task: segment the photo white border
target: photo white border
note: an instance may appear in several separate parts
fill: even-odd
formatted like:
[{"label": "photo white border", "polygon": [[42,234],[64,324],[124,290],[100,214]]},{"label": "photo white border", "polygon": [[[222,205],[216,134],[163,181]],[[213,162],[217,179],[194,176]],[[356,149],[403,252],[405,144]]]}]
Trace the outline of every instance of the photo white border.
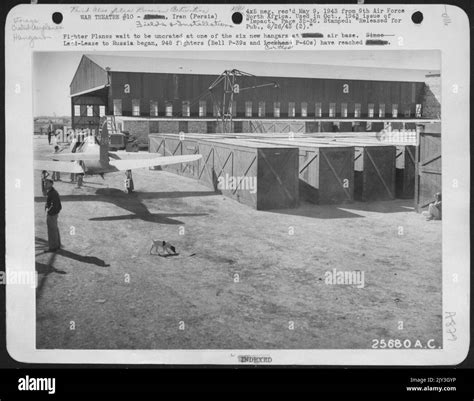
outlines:
[{"label": "photo white border", "polygon": [[[470,280],[469,203],[470,197],[469,102],[470,59],[469,20],[464,11],[453,5],[379,5],[383,7],[405,8],[402,24],[384,26],[382,31],[404,37],[402,47],[396,43],[378,47],[344,46],[344,50],[441,50],[442,102],[442,171],[443,215],[442,227],[443,287],[443,348],[435,350],[369,350],[182,350],[36,350],[36,312],[35,289],[30,286],[6,285],[7,349],[12,358],[18,361],[33,363],[114,363],[145,364],[240,364],[237,355],[271,355],[271,365],[455,365],[465,360],[469,346]],[[34,51],[79,51],[62,46],[61,34],[69,29],[77,33],[91,29],[91,23],[81,22],[78,15],[70,12],[73,6],[87,7],[86,5],[16,5],[10,12],[5,24],[6,168],[5,186],[6,196],[6,272],[35,270],[33,167],[33,56]],[[52,12],[63,12],[65,30],[48,30],[43,33],[50,38],[31,41],[14,39],[15,18],[34,18],[40,24],[54,25],[51,21]],[[265,8],[358,8],[362,5],[280,5],[246,5],[240,7]],[[444,314],[451,311],[456,313],[456,341],[449,341],[446,335]],[[364,24],[334,27],[320,24],[318,31],[350,29],[353,33],[376,29]],[[211,9],[223,20],[229,21],[235,6],[214,4]],[[424,16],[423,23],[416,26],[411,20],[411,13],[422,10]],[[170,5],[143,4],[146,9],[161,12]],[[110,46],[99,50],[109,51],[120,50]],[[450,24],[445,24],[444,13],[450,16]],[[336,51],[342,48],[328,47],[323,50]],[[101,8],[114,8],[116,5],[100,5]],[[244,24],[232,31],[245,30]],[[85,53],[95,51],[85,48],[80,50]],[[453,188],[453,180],[457,180],[458,188]],[[165,51],[184,50],[171,47]],[[183,51],[198,51],[190,47]],[[141,5],[129,5],[135,9]],[[363,5],[369,8],[377,5]],[[96,24],[106,24],[99,20]]]}]

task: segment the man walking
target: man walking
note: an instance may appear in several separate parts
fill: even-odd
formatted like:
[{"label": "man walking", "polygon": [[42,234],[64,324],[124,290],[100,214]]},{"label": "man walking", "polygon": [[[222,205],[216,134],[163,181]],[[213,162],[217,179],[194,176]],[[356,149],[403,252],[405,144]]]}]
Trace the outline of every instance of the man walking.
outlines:
[{"label": "man walking", "polygon": [[56,252],[61,246],[60,234],[58,227],[58,215],[62,208],[60,198],[58,193],[53,187],[53,180],[48,178],[45,180],[45,184],[47,192],[47,201],[45,207],[47,214],[48,243],[49,247],[45,252]]}]

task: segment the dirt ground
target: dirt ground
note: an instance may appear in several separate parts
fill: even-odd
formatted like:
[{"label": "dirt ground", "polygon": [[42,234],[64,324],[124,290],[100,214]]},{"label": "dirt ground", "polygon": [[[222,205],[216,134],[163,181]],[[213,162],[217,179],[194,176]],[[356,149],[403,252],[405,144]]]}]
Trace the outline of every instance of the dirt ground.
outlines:
[{"label": "dirt ground", "polygon": [[[76,190],[66,174],[55,186],[61,196],[63,208],[59,223],[64,248],[56,254],[42,253],[47,244],[46,220],[39,171],[35,172],[36,257],[39,280],[37,291],[37,348],[82,349],[327,349],[371,348],[375,339],[420,340],[424,347],[431,338],[437,348],[442,345],[441,270],[441,221],[427,222],[413,210],[413,201],[400,200],[369,203],[356,202],[341,206],[322,206],[306,204],[292,210],[257,211],[215,193],[191,179],[165,172],[141,169],[133,171],[136,193],[130,196],[123,191],[123,173],[108,174],[106,178],[86,177],[84,187]],[[364,272],[365,287],[326,284],[325,273],[331,270]],[[180,256],[162,257],[149,254],[152,239],[171,241],[177,248]],[[52,152],[45,138],[34,139],[36,155]]]}]

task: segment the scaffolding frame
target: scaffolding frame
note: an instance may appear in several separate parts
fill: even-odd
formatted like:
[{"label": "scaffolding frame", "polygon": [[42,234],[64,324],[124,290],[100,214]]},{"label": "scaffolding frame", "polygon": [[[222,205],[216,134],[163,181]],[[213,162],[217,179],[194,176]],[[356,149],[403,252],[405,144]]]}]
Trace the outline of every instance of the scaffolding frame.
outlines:
[{"label": "scaffolding frame", "polygon": [[[279,85],[276,81],[271,81],[245,87],[241,87],[238,82],[239,78],[246,77],[257,79],[257,76],[237,69],[233,69],[231,70],[226,70],[210,85],[208,89],[212,99],[213,107],[217,106],[217,121],[222,120],[222,125],[223,133],[228,133],[232,131],[234,97],[242,91],[253,90],[260,88],[272,86],[279,89]],[[222,83],[223,87],[222,103],[214,92]]]}]

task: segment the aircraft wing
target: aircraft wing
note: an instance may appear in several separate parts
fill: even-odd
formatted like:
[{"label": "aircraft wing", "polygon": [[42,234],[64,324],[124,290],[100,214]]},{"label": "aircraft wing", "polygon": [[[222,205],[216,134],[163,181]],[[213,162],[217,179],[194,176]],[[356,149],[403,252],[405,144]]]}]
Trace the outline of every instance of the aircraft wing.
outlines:
[{"label": "aircraft wing", "polygon": [[113,152],[109,151],[109,156],[111,159],[120,160],[134,160],[141,159],[139,160],[146,159],[154,159],[158,157],[156,153],[140,152],[129,152],[121,151]]},{"label": "aircraft wing", "polygon": [[54,160],[65,161],[81,160],[85,161],[89,160],[90,161],[95,161],[100,159],[100,155],[97,153],[82,153],[84,152],[76,153],[64,153],[60,152],[62,153],[57,153],[49,155],[48,157]]},{"label": "aircraft wing", "polygon": [[75,173],[77,174],[84,173],[84,171],[80,165],[74,162],[53,161],[47,160],[34,160],[34,170],[38,170],[57,171],[67,173]]},{"label": "aircraft wing", "polygon": [[156,157],[152,159],[141,159],[119,160],[110,160],[110,165],[118,169],[116,170],[122,171],[135,169],[148,167],[159,166],[182,163],[191,162],[198,160],[203,157],[200,155],[183,155],[181,156],[170,156]]}]

